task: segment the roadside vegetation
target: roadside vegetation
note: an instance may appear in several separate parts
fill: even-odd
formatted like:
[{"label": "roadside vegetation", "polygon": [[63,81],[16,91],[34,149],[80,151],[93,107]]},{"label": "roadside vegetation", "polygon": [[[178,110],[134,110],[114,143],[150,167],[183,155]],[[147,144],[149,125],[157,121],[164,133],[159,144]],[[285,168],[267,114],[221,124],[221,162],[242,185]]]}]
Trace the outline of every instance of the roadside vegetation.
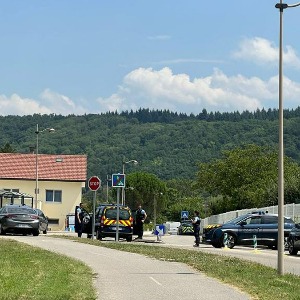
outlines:
[{"label": "roadside vegetation", "polygon": [[90,268],[81,262],[67,257],[11,240],[1,239],[0,255],[1,259],[0,278],[0,300],[10,300],[14,299],[25,300],[33,299],[42,300],[91,299],[96,299],[96,292],[93,286],[93,274]]},{"label": "roadside vegetation", "polygon": [[272,300],[276,299],[287,300],[299,299],[300,291],[300,276],[289,274],[279,276],[275,269],[252,262],[232,257],[228,257],[205,253],[201,251],[171,248],[150,244],[127,243],[103,242],[97,240],[83,239],[65,236],[63,237],[83,243],[91,244],[123,251],[131,252],[141,254],[161,260],[181,262],[186,264],[198,271],[204,273],[208,276],[219,280],[225,283],[236,287],[240,290],[252,296],[253,299],[266,300]]}]

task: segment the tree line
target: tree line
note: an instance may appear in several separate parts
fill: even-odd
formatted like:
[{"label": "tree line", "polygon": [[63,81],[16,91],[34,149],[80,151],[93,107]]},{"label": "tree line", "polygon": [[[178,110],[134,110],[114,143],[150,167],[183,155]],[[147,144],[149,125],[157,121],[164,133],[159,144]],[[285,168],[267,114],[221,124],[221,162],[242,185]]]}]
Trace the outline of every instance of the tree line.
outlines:
[{"label": "tree line", "polygon": [[[106,201],[107,194],[105,189],[112,173],[122,172],[122,161],[134,159],[138,161],[138,165],[126,164],[126,170],[128,187],[134,188],[126,191],[127,203],[134,208],[138,201],[144,203],[152,219],[154,212],[153,199],[156,198],[158,218],[173,220],[180,219],[180,210],[187,210],[191,212],[196,208],[201,211],[202,216],[224,212],[229,210],[271,205],[277,203],[277,182],[278,110],[258,110],[254,112],[232,113],[208,113],[204,110],[197,115],[180,114],[167,111],[153,111],[146,109],[141,109],[135,112],[130,112],[63,116],[59,115],[0,116],[0,151],[26,153],[34,151],[36,139],[35,130],[38,123],[41,130],[48,127],[55,128],[55,132],[51,134],[44,133],[39,136],[39,153],[58,154],[86,154],[88,158],[88,176],[98,176],[102,181],[103,187],[98,196],[98,202]],[[285,111],[284,133],[285,155],[285,198],[288,203],[299,201],[299,173],[298,166],[300,162],[299,150],[300,146],[299,108]],[[84,197],[90,202],[90,191],[84,190]],[[109,200],[113,200],[115,192],[109,188]]]}]

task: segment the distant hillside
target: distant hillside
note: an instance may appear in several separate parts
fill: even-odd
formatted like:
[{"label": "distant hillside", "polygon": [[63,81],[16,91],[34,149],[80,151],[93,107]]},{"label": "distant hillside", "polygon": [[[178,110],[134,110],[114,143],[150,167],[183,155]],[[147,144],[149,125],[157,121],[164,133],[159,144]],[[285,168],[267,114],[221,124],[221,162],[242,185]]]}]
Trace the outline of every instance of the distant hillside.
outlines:
[{"label": "distant hillside", "polygon": [[[198,115],[190,115],[173,113],[168,111],[152,111],[144,109],[135,112],[109,113],[98,115],[91,114],[80,116],[43,115],[23,116],[0,116],[0,145],[1,149],[7,143],[18,152],[29,153],[36,144],[36,124],[39,124],[40,130],[50,127],[56,128],[54,133],[43,132],[39,133],[39,153],[68,154],[88,154],[88,176],[97,175],[105,182],[106,176],[118,172],[122,172],[122,163],[124,157],[126,161],[134,159],[140,163],[134,167],[131,163],[126,165],[126,172],[143,171],[155,174],[163,179],[182,178],[194,178],[198,162],[207,162],[214,158],[219,157],[222,150],[231,149],[243,144],[267,145],[276,149],[278,144],[278,111],[274,110],[238,113],[208,113],[204,110]],[[285,116],[284,131],[285,153],[300,163],[300,109],[283,112]]]}]

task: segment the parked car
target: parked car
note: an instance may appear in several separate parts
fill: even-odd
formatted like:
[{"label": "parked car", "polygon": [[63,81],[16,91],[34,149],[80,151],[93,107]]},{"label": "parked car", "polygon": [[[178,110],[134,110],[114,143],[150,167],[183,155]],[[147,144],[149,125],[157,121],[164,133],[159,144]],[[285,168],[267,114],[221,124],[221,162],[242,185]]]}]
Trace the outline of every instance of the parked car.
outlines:
[{"label": "parked car", "polygon": [[48,228],[48,218],[44,215],[43,211],[39,209],[35,209],[37,216],[38,214],[40,224],[39,225],[39,231],[43,232],[43,234],[47,234]]},{"label": "parked car", "polygon": [[34,236],[38,236],[40,231],[40,220],[38,215],[36,211],[30,207],[23,205],[6,205],[0,209],[0,235],[4,235],[7,233],[12,233],[33,234]]},{"label": "parked car", "polygon": [[[278,215],[272,214],[264,214],[255,212],[248,214],[242,215],[221,225],[212,227],[210,230],[203,230],[202,240],[204,243],[208,243],[217,248],[224,247],[226,242],[227,248],[232,248],[236,245],[254,245],[255,237],[257,245],[265,245],[271,248],[277,248],[278,234]],[[290,232],[294,226],[294,221],[290,218],[284,217],[284,235],[287,240]],[[226,235],[228,239],[225,239]]]},{"label": "parked car", "polygon": [[295,227],[290,231],[288,239],[288,250],[291,255],[297,255],[297,254],[300,249],[300,222],[299,224],[295,224]]},{"label": "parked car", "polygon": [[194,234],[193,225],[191,220],[182,220],[178,228],[177,234],[180,235],[192,235]]},{"label": "parked car", "polygon": [[174,221],[166,221],[164,224],[166,233],[170,234],[173,235],[171,234],[177,235],[179,226],[180,226],[180,222]]},{"label": "parked car", "polygon": [[[106,237],[116,237],[117,223],[117,204],[101,204],[96,208],[95,213],[95,228],[96,238],[100,240]],[[119,205],[119,221],[118,225],[119,233],[119,238],[125,238],[128,242],[132,241],[133,231],[133,219],[131,211],[129,207],[125,206]],[[87,221],[84,227],[84,232],[91,236],[92,232],[92,216],[86,218]]]}]

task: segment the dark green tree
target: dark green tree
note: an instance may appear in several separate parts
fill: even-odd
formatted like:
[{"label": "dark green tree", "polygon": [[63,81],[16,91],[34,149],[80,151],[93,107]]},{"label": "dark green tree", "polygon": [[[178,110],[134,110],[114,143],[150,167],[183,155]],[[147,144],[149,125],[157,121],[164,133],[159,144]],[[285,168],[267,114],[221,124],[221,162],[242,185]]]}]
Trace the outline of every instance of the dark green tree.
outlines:
[{"label": "dark green tree", "polygon": [[[211,196],[222,196],[223,200],[219,200],[220,209],[224,211],[247,208],[260,207],[267,205],[275,204],[277,200],[278,174],[278,152],[268,148],[255,145],[249,145],[229,151],[224,151],[222,159],[217,159],[210,163],[201,163],[197,175],[197,186],[208,192]],[[285,157],[285,197],[290,200],[295,198],[299,199],[300,175],[300,169],[298,165],[289,158]]]},{"label": "dark green tree", "polygon": [[156,200],[156,209],[157,215],[160,215],[161,211],[165,209],[168,197],[166,184],[156,176],[153,174],[142,172],[137,172],[126,175],[126,196],[125,200],[127,205],[133,209],[137,208],[138,204],[142,204],[143,207],[146,211],[149,218],[148,221],[153,220],[154,214],[154,207],[155,203],[154,200]]},{"label": "dark green tree", "polygon": [[0,152],[3,153],[13,153],[17,151],[8,143],[7,143],[2,147],[0,148]]}]

